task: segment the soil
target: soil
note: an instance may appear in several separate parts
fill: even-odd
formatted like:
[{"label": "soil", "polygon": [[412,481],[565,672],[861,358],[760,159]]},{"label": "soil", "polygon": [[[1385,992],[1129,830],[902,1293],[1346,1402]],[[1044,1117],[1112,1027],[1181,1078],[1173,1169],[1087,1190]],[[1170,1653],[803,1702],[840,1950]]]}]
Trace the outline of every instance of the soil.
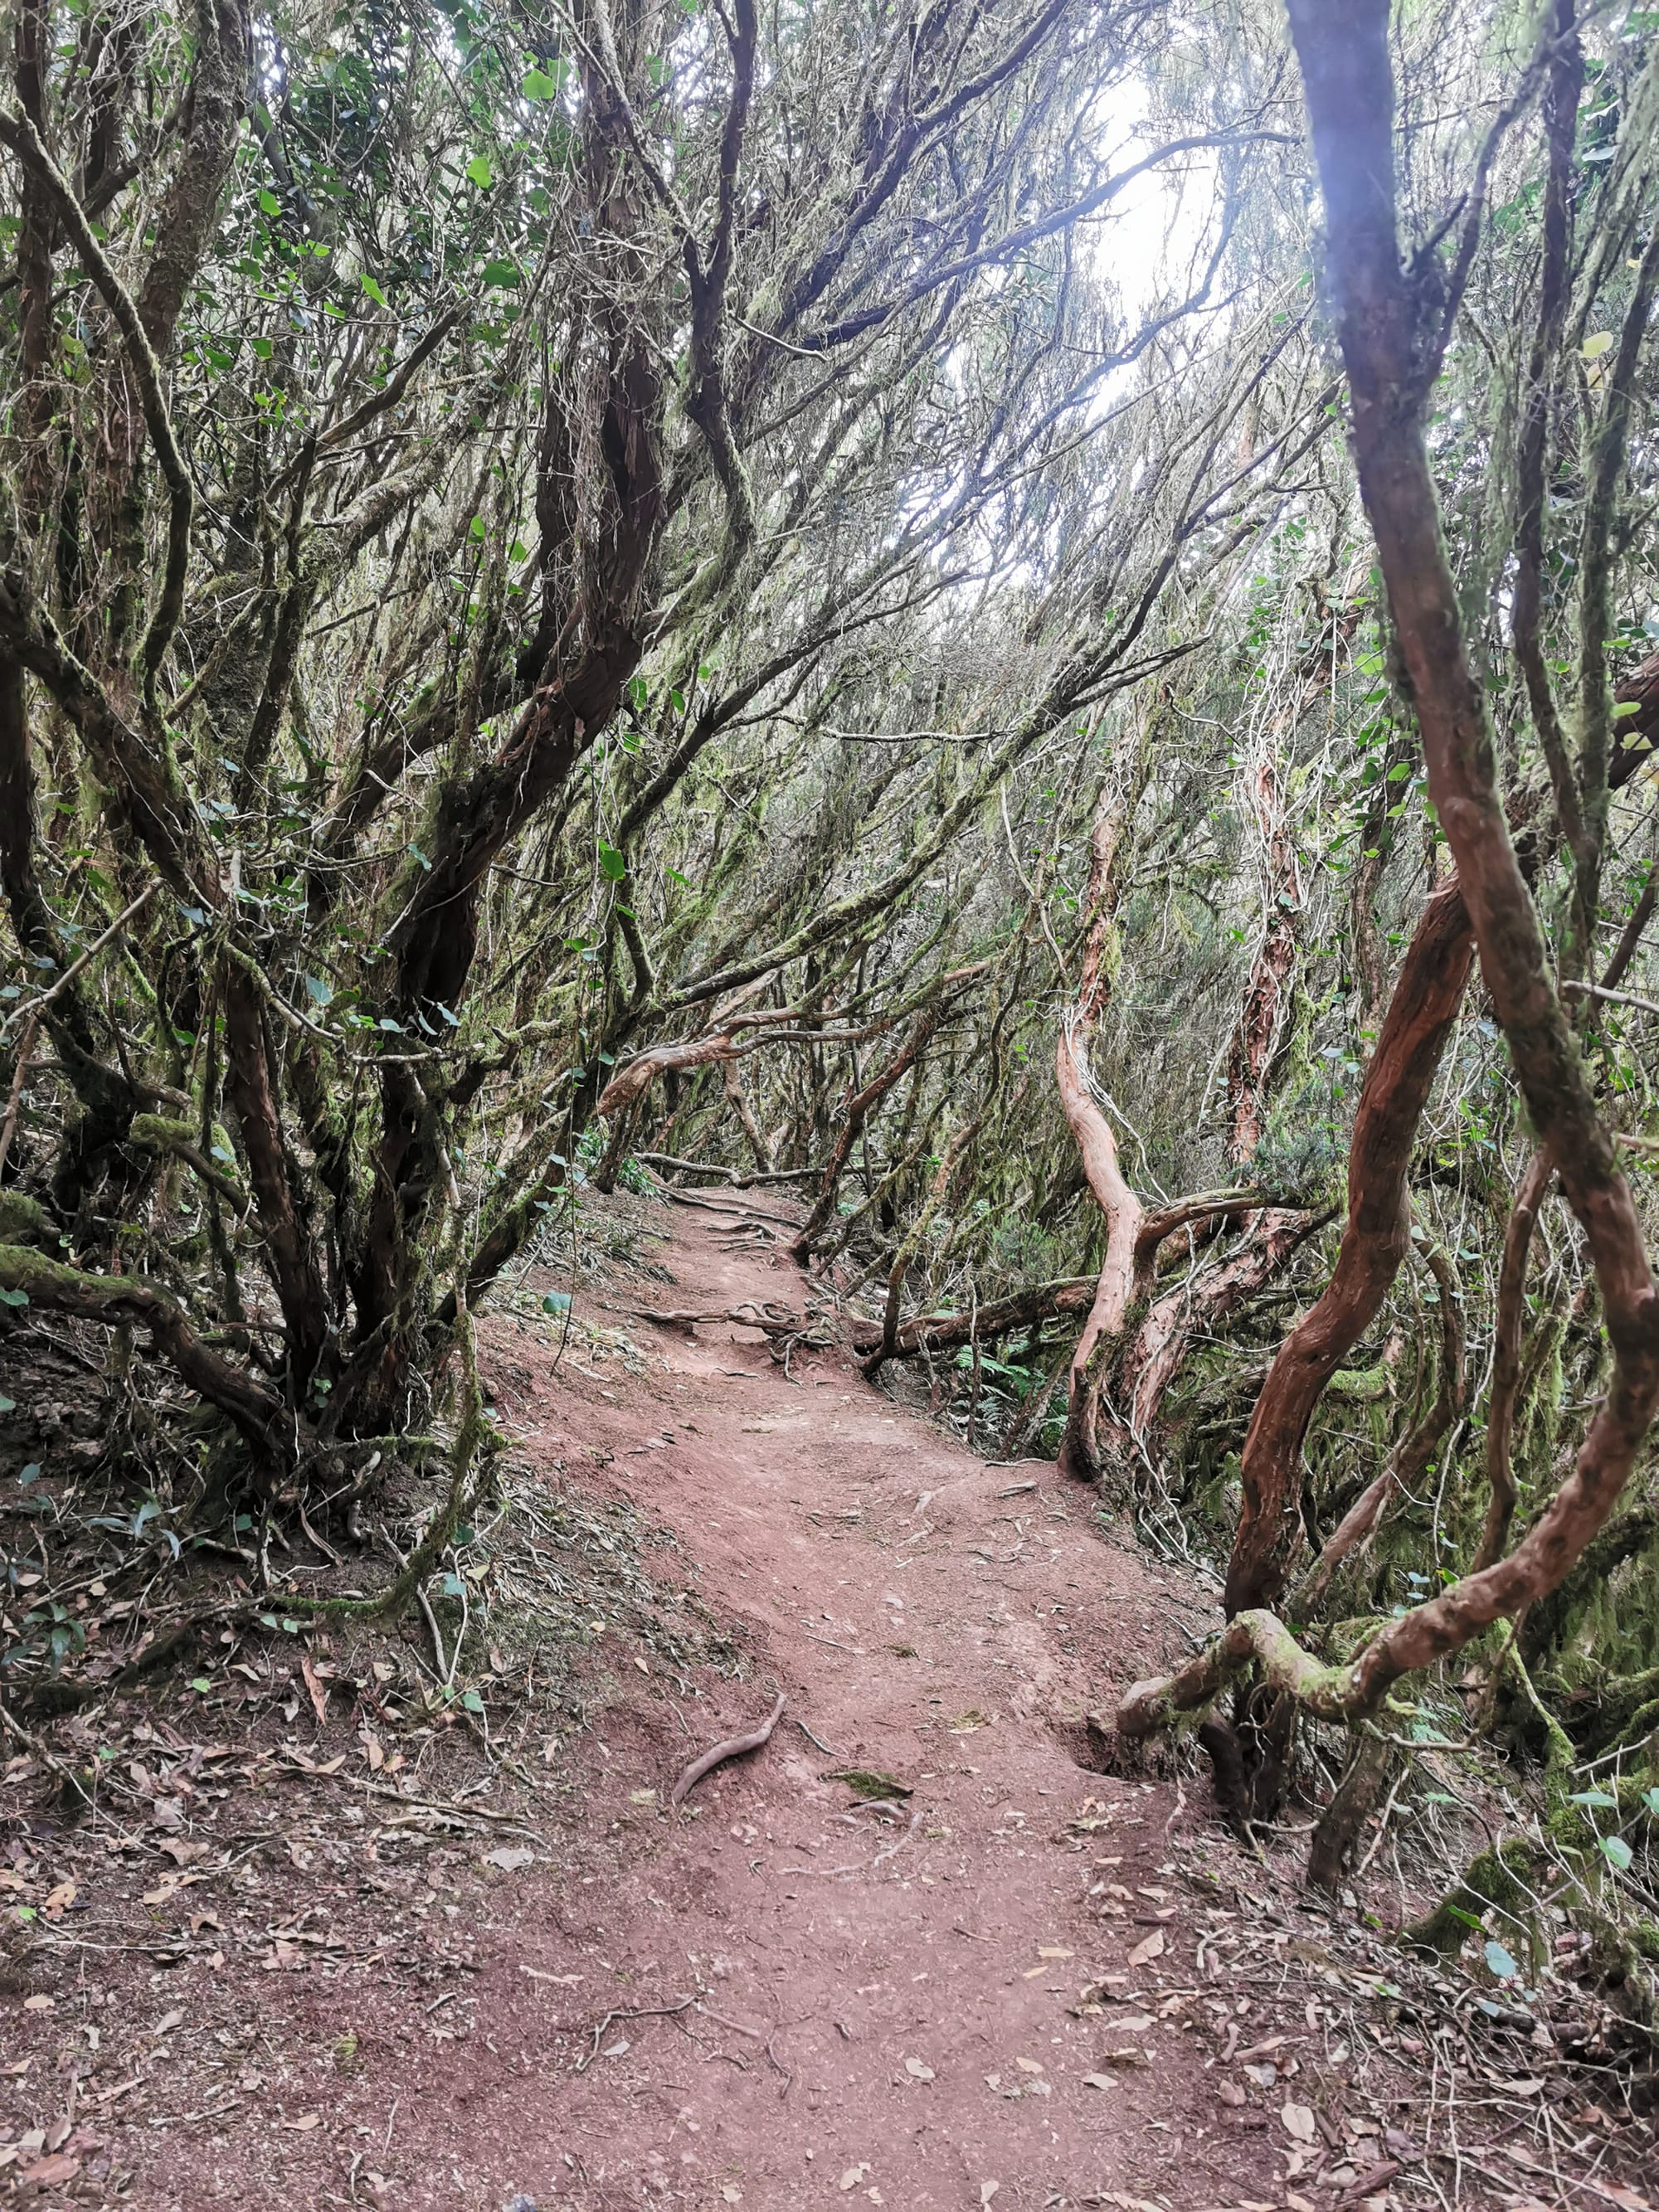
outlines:
[{"label": "soil", "polygon": [[[50,1921],[45,1972],[0,1996],[0,2177],[39,2203],[408,2208],[945,2208],[1115,2206],[1126,2212],[1432,2203],[1424,2153],[1459,2072],[1440,2072],[1376,1924],[1306,1898],[1296,1860],[1252,1857],[1216,1825],[1207,1781],[1193,1771],[1104,1774],[1087,1715],[1184,1651],[1219,1618],[1213,1587],[1139,1553],[1045,1462],[990,1466],[862,1380],[844,1348],[793,1349],[787,1375],[757,1329],[653,1325],[641,1306],[722,1314],[750,1299],[800,1306],[806,1285],[781,1252],[776,1219],[738,1200],[666,1210],[665,1267],[576,1293],[603,1324],[580,1338],[499,1317],[487,1329],[484,1371],[525,1462],[547,1490],[668,1531],[738,1659],[686,1655],[623,1618],[596,1639],[585,1729],[520,1748],[489,1792],[457,1787],[474,1747],[453,1732],[421,1771],[427,1814],[364,1754],[371,1726],[324,1681],[315,1735],[268,1741],[220,1799],[205,1785],[218,1752],[158,1723],[155,1742],[187,1778],[172,1832],[79,1838],[78,1881],[99,1909]],[[1576,2087],[1558,2096],[1553,2171],[1483,2173],[1480,2140],[1504,2121],[1501,2096],[1479,2083],[1455,2144],[1462,2203],[1642,2204],[1607,2162],[1613,2123]],[[673,1809],[674,1780],[697,1752],[763,1722],[781,1692],[784,1713],[763,1749],[718,1768]],[[27,1866],[58,1877],[70,1843],[37,1812]],[[1493,2083],[1544,2063],[1522,2014]]]}]

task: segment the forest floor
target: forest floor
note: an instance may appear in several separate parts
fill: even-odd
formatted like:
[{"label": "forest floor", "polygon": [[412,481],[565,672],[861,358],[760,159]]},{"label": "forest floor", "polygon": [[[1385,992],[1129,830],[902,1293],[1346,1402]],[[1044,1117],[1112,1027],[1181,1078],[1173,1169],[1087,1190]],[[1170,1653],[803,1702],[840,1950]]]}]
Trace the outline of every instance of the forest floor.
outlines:
[{"label": "forest floor", "polygon": [[[616,1559],[640,1528],[665,1531],[591,1609],[576,1726],[550,1734],[532,1680],[520,1682],[517,1735],[491,1721],[492,1765],[466,1726],[422,1726],[405,1659],[295,1635],[194,1684],[197,1702],[125,1705],[119,1816],[70,1828],[40,1809],[38,1765],[14,1759],[0,1806],[37,1808],[13,1825],[0,1879],[42,1908],[43,1947],[0,2002],[0,2185],[37,2204],[388,2208],[885,2207],[895,2212],[1115,2206],[1121,2212],[1551,2205],[1638,2211],[1653,2136],[1556,2054],[1549,2029],[1447,1968],[1409,1964],[1376,1921],[1303,1891],[1300,1837],[1252,1856],[1220,1828],[1198,1773],[1103,1774],[1085,1718],[1218,1621],[1214,1588],[1134,1548],[1046,1462],[990,1466],[862,1380],[843,1347],[795,1350],[787,1376],[757,1329],[653,1326],[640,1312],[800,1302],[806,1286],[780,1250],[777,1201],[630,1202],[661,1255],[576,1287],[584,1329],[532,1318],[565,1275],[540,1270],[485,1333],[483,1370],[527,1484]],[[763,1720],[780,1692],[785,1715],[764,1749],[717,1769],[672,1810],[673,1780],[696,1752]]]}]

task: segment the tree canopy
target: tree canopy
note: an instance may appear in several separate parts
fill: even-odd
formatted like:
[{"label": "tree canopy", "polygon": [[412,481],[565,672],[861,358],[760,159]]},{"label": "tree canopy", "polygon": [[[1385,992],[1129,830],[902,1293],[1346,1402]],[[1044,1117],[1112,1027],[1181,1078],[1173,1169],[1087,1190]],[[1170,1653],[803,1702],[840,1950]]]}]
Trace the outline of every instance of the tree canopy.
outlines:
[{"label": "tree canopy", "polygon": [[[1659,14],[1422,0],[1020,0],[1014,6],[683,0],[161,7],[21,0],[1,122],[4,473],[0,521],[0,1291],[9,1320],[108,1346],[115,1487],[205,1534],[242,1516],[353,1513],[392,1464],[453,1449],[450,1486],[394,1587],[406,1597],[442,1556],[479,1449],[471,1317],[618,1176],[773,1181],[806,1202],[793,1243],[878,1374],[990,1451],[1053,1453],[1155,1543],[1229,1564],[1226,1638],[1124,1706],[1126,1737],[1195,1710],[1247,1798],[1222,1692],[1247,1675],[1340,1734],[1344,1765],[1315,1853],[1332,1880],[1396,1749],[1375,1724],[1390,1684],[1460,1654],[1470,1705],[1560,1760],[1613,1753],[1620,1816],[1649,1801],[1659,1672],[1655,1212],[1652,738],[1659,730],[1652,304],[1659,279]],[[62,1621],[12,1587],[3,1665],[25,1686],[85,1663]]]}]

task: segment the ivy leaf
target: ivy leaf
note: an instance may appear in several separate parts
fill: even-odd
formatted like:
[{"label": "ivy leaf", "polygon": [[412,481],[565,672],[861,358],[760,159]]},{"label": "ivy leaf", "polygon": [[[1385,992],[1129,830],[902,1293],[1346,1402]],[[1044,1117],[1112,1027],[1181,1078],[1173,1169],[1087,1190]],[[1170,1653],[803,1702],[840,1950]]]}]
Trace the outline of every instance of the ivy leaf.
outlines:
[{"label": "ivy leaf", "polygon": [[1630,1846],[1620,1837],[1605,1837],[1599,1839],[1600,1848],[1604,1856],[1611,1866],[1621,1872],[1628,1870],[1632,1863],[1633,1854]]},{"label": "ivy leaf", "polygon": [[373,301],[384,307],[390,304],[377,280],[370,275],[363,274],[360,280],[362,291]]},{"label": "ivy leaf", "polygon": [[1505,1979],[1518,1978],[1520,1970],[1518,1964],[1504,1946],[1494,1939],[1488,1939],[1485,1946],[1485,1957],[1487,1966],[1495,1976]]},{"label": "ivy leaf", "polygon": [[544,1294],[542,1303],[544,1311],[550,1315],[562,1316],[568,1312],[571,1305],[571,1299],[568,1294],[550,1291]]},{"label": "ivy leaf", "polygon": [[16,1401],[0,1392],[0,1414],[8,1413],[16,1409]]},{"label": "ivy leaf", "polygon": [[[523,97],[532,101],[549,101],[556,98],[560,89],[560,78],[536,65],[527,71],[521,82],[520,91]],[[561,61],[555,65],[562,70],[568,66]]]},{"label": "ivy leaf", "polygon": [[611,882],[620,881],[627,872],[627,861],[621,853],[601,839],[598,847],[599,865],[602,873]]},{"label": "ivy leaf", "polygon": [[490,164],[486,155],[480,154],[474,156],[466,165],[465,174],[469,180],[481,191],[489,188],[494,180]]},{"label": "ivy leaf", "polygon": [[270,217],[278,216],[281,211],[281,204],[276,196],[267,188],[261,188],[258,196],[258,204],[262,211]]},{"label": "ivy leaf", "polygon": [[465,1710],[471,1713],[483,1715],[484,1709],[483,1699],[477,1691],[469,1690],[463,1696],[462,1704]]},{"label": "ivy leaf", "polygon": [[487,264],[483,272],[483,280],[486,285],[505,288],[516,287],[521,281],[521,273],[514,261],[499,258]]},{"label": "ivy leaf", "polygon": [[20,1309],[27,1307],[30,1302],[27,1293],[22,1290],[0,1289],[0,1303],[12,1308]]},{"label": "ivy leaf", "polygon": [[1572,1795],[1569,1802],[1577,1805],[1616,1809],[1617,1801],[1613,1796],[1599,1789],[1590,1790]]}]

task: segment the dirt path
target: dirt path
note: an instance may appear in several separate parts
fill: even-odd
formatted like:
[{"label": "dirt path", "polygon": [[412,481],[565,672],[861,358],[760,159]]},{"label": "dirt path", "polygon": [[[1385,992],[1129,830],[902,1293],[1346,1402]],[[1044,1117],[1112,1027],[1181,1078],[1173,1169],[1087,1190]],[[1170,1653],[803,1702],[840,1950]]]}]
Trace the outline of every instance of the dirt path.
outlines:
[{"label": "dirt path", "polygon": [[[744,1665],[723,1674],[676,1596],[582,1598],[579,1553],[555,1535],[526,1571],[605,1618],[571,1613],[564,1645],[586,1671],[589,1726],[538,1745],[524,1733],[562,1705],[534,1695],[518,1661],[490,1658],[518,1753],[485,1768],[460,1719],[422,1687],[420,1620],[355,1650],[279,1621],[173,1694],[103,1712],[118,1784],[96,1823],[64,1823],[26,1756],[0,1769],[13,1813],[0,1889],[45,1914],[40,1958],[0,1991],[0,2198],[184,2212],[239,2203],[271,2211],[493,2212],[884,2205],[912,2212],[1115,2206],[1121,2212],[1382,2212],[1435,2201],[1409,2191],[1449,2134],[1455,2202],[1480,2203],[1483,2168],[1444,2099],[1500,2080],[1473,2055],[1425,2075],[1438,1998],[1401,1995],[1401,1958],[1355,1916],[1315,1917],[1291,1843],[1278,1871],[1238,1850],[1214,1822],[1207,1783],[1111,1778],[1092,1771],[1085,1713],[1176,1656],[1215,1619],[1212,1593],[1102,1534],[1092,1499],[1042,1463],[988,1467],[866,1384],[841,1350],[798,1354],[786,1378],[757,1332],[720,1324],[676,1334],[637,1318],[641,1279],[659,1308],[802,1301],[799,1273],[727,1213],[653,1206],[672,1282],[617,1273],[578,1297],[592,1322],[650,1346],[644,1368],[504,1313],[488,1326],[483,1360],[529,1498],[643,1589],[632,1547],[652,1524],[672,1533],[710,1621],[735,1627]],[[668,1793],[693,1753],[754,1724],[782,1692],[786,1717],[763,1752],[711,1775],[678,1813]],[[884,1810],[837,1778],[851,1768],[892,1776],[907,1794]]]},{"label": "dirt path", "polygon": [[[841,1352],[798,1358],[787,1382],[754,1333],[722,1327],[661,1337],[669,1371],[618,1392],[583,1373],[512,1363],[514,1413],[533,1450],[608,1447],[615,1479],[697,1557],[707,1601],[748,1625],[755,1678],[690,1710],[696,1742],[667,1732],[660,1704],[608,1716],[589,1773],[594,1832],[629,1820],[629,1863],[576,1877],[529,1872],[517,1887],[514,1936],[486,1960],[477,1994],[490,2053],[472,2043],[462,2112],[424,2148],[432,2163],[544,2203],[963,2207],[1159,2201],[1177,2207],[1282,2200],[1283,2166],[1214,2092],[1217,2047],[1247,2041],[1260,1992],[1196,1961],[1193,1893],[1218,1840],[1172,1787],[1114,1782],[1081,1769],[1086,1707],[1182,1648],[1175,1621],[1204,1626],[1204,1601],[1092,1530],[1090,1501],[1041,1463],[990,1468],[866,1386]],[[733,1243],[717,1216],[678,1216],[672,1297],[713,1310],[800,1289],[793,1270]],[[712,1776],[678,1816],[653,1811],[645,1838],[635,1793],[665,1785],[691,1750],[763,1717],[775,1688],[787,1697],[787,1718],[765,1753]],[[871,1811],[831,1772],[848,1766],[890,1772],[914,1790],[897,1821]],[[447,2176],[398,2202],[454,2203]]]}]

